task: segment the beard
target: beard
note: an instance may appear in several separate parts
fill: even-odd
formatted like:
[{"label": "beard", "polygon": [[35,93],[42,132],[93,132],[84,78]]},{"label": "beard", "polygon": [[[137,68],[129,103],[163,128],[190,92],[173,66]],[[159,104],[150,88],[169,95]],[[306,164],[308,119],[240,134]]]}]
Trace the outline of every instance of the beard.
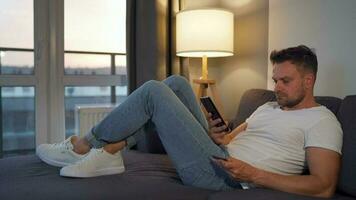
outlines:
[{"label": "beard", "polygon": [[292,98],[287,95],[286,93],[282,92],[276,92],[275,94],[278,104],[282,107],[292,108],[299,104],[305,97],[305,92],[301,89],[296,96],[297,97]]}]

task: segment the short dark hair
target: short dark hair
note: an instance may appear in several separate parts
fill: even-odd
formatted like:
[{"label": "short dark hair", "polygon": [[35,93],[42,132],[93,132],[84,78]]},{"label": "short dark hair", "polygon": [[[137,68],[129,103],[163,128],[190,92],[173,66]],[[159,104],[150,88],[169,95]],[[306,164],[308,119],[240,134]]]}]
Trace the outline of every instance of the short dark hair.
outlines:
[{"label": "short dark hair", "polygon": [[270,55],[270,60],[272,64],[278,64],[287,61],[289,61],[294,64],[301,67],[305,70],[311,71],[316,77],[318,67],[318,63],[316,55],[310,48],[304,45],[299,45],[299,46],[287,48],[288,49],[283,49],[278,51],[276,50],[272,51]]}]

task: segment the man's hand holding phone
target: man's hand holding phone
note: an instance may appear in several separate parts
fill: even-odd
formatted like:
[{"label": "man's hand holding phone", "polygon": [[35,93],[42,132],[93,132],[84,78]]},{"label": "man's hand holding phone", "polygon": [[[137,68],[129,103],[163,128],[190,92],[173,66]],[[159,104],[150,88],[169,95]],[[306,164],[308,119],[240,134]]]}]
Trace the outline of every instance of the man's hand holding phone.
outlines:
[{"label": "man's hand holding phone", "polygon": [[228,144],[230,140],[229,139],[227,133],[230,133],[227,131],[227,122],[225,122],[226,125],[218,126],[216,126],[222,122],[222,119],[220,118],[216,118],[214,121],[212,118],[212,113],[208,113],[209,132],[209,133],[209,135],[216,144],[221,145],[226,145]]},{"label": "man's hand holding phone", "polygon": [[215,143],[219,145],[221,144],[225,145],[229,143],[229,136],[226,134],[230,132],[230,130],[228,127],[227,122],[223,121],[222,117],[218,110],[211,99],[207,96],[203,97],[200,97],[201,102],[208,113],[209,133],[209,135]]}]

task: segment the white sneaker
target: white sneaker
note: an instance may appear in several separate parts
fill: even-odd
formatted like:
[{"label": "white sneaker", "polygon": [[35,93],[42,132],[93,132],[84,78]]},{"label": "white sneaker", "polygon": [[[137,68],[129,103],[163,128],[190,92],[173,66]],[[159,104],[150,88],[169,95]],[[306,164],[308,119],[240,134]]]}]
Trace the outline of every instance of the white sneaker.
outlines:
[{"label": "white sneaker", "polygon": [[64,167],[60,171],[60,175],[68,177],[78,177],[82,178],[116,174],[124,172],[125,170],[121,154],[121,150],[114,154],[107,153],[103,148],[99,149],[92,149],[86,157],[74,164]]},{"label": "white sneaker", "polygon": [[86,154],[84,155],[78,154],[73,151],[73,146],[71,142],[71,137],[60,143],[48,144],[43,144],[39,145],[36,149],[36,153],[39,158],[46,163],[53,166],[62,167],[76,163],[78,161],[86,156]]}]

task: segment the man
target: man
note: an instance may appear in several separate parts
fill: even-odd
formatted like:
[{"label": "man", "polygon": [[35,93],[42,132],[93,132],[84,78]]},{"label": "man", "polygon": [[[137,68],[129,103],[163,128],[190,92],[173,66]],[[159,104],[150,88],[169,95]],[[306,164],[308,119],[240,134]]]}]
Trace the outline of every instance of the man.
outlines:
[{"label": "man", "polygon": [[[233,177],[266,187],[293,193],[324,197],[330,197],[334,192],[340,166],[340,158],[342,143],[342,130],[334,115],[324,107],[317,104],[314,99],[313,91],[317,70],[317,60],[315,54],[305,46],[300,46],[271,53],[270,60],[274,66],[273,77],[275,84],[275,92],[278,103],[268,103],[258,108],[248,120],[228,135],[219,134],[220,128],[213,128],[212,138],[219,144],[227,145],[228,151],[232,157],[244,160],[248,163],[230,157],[227,161],[220,161]],[[311,175],[299,175],[308,167]],[[258,165],[259,169],[250,165]],[[218,122],[212,122],[213,126]]]},{"label": "man", "polygon": [[[316,77],[317,63],[316,55],[306,46],[299,46],[272,52],[270,59],[274,66],[273,77],[277,102],[269,102],[259,107],[245,122],[229,133],[223,132],[226,126],[216,127],[221,119],[211,120],[206,120],[195,98],[189,83],[183,78],[176,76],[170,77],[162,82],[154,81],[149,81],[135,91],[120,105],[101,122],[92,129],[85,138],[70,137],[64,142],[50,145],[46,144],[40,145],[36,151],[38,156],[46,163],[63,167],[60,172],[61,176],[78,177],[87,177],[120,173],[125,171],[120,152],[125,146],[130,146],[138,139],[140,134],[144,134],[142,127],[147,123],[153,123],[166,150],[184,184],[210,189],[221,190],[254,186],[260,186],[298,194],[322,197],[331,197],[335,191],[340,165],[340,158],[342,142],[342,131],[338,122],[332,112],[315,102],[313,95],[313,89]],[[311,174],[302,175],[307,168]],[[221,158],[211,160],[212,156]]]}]

